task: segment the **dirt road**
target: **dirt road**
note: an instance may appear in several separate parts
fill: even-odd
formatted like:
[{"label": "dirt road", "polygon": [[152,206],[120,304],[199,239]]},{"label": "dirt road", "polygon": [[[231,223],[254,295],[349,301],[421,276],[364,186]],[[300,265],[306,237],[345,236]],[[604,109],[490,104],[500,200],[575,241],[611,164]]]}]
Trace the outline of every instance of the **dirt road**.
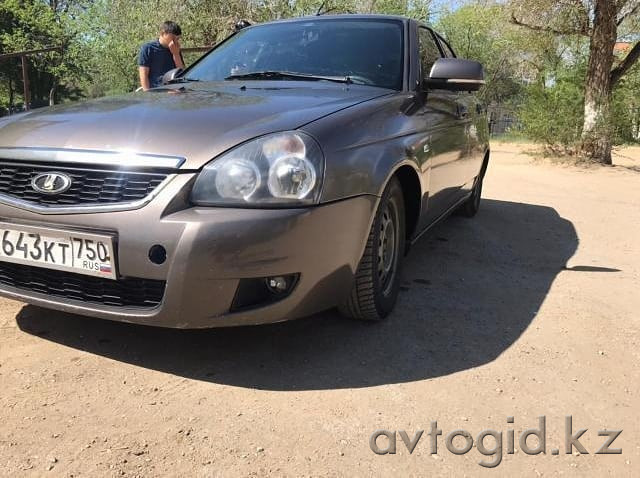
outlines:
[{"label": "dirt road", "polygon": [[[511,145],[495,144],[481,212],[474,220],[452,217],[414,247],[407,259],[403,289],[396,312],[385,324],[367,325],[345,321],[332,312],[290,323],[250,328],[203,331],[156,330],[57,313],[0,299],[0,475],[9,476],[282,476],[456,475],[479,476],[640,476],[640,171],[640,151],[626,151],[618,169],[580,168],[533,161]],[[449,452],[444,438],[457,428],[467,430],[474,439],[487,428],[503,432],[502,462],[494,469],[483,468],[478,462],[495,462],[498,458],[482,455],[476,446],[463,456]],[[418,430],[425,430],[412,455],[397,434],[397,454],[375,455],[368,440],[376,429],[406,432],[410,440]],[[525,455],[517,439],[523,430],[538,427],[540,415],[546,417],[546,454]],[[588,428],[578,440],[590,454],[565,454],[565,415],[573,415],[573,433]],[[624,430],[610,448],[622,448],[622,454],[595,454],[607,437],[597,436],[602,429]],[[438,421],[437,454],[430,454],[429,422]],[[515,430],[515,454],[507,454],[509,429]],[[464,437],[457,437],[452,445],[464,449]],[[382,436],[377,443],[383,450],[390,443]],[[527,445],[535,449],[538,438],[531,436]],[[483,442],[491,450],[493,437]]]}]

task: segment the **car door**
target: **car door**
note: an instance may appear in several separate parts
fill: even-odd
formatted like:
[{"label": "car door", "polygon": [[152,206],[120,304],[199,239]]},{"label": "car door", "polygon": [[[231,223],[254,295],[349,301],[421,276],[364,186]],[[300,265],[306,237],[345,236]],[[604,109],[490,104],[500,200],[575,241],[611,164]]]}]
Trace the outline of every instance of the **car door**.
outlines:
[{"label": "car door", "polygon": [[[458,113],[465,125],[465,130],[467,145],[467,150],[460,168],[461,180],[463,185],[462,194],[470,190],[476,177],[479,173],[484,156],[483,123],[483,116],[485,116],[485,111],[475,92],[456,92]],[[449,43],[440,36],[436,34],[441,50],[446,58],[458,58],[449,44]]]},{"label": "car door", "polygon": [[[461,188],[465,181],[466,174],[464,161],[468,154],[467,126],[469,122],[468,113],[461,106],[458,93],[439,89],[431,89],[418,96],[422,103],[418,109],[426,136],[424,150],[429,153],[429,190],[427,204],[423,204],[423,213],[420,226],[425,227],[444,213],[459,200],[463,193]],[[419,25],[417,35],[420,64],[421,86],[428,77],[435,61],[444,55],[432,31]]]}]

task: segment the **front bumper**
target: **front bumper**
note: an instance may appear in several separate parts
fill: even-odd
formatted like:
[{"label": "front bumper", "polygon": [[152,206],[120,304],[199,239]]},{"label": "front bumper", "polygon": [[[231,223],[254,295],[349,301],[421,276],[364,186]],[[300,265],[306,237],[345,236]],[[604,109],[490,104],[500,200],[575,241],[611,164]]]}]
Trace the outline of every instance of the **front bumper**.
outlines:
[{"label": "front bumper", "polygon": [[[115,307],[50,296],[26,290],[0,285],[0,295],[48,308],[119,321],[174,328],[201,328],[269,323],[301,317],[335,306],[344,300],[351,289],[356,268],[363,251],[378,197],[361,196],[311,208],[297,209],[246,209],[193,207],[188,204],[187,193],[194,174],[180,174],[170,182],[152,202],[137,210],[84,214],[44,215],[0,204],[0,220],[18,224],[106,232],[117,236],[118,276],[167,281],[162,303],[155,308]],[[265,306],[239,312],[230,312],[240,279],[274,276],[300,273],[300,278],[291,294],[282,300]],[[167,250],[167,260],[159,266],[149,259],[149,249],[158,243]]]}]

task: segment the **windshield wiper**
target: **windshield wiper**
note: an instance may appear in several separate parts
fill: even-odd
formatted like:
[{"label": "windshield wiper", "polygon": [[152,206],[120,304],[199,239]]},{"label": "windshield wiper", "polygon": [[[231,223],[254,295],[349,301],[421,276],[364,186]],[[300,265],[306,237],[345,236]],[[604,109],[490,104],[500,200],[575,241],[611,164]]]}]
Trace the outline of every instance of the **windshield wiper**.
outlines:
[{"label": "windshield wiper", "polygon": [[193,78],[182,77],[178,77],[169,81],[168,84],[180,83],[197,82],[201,81],[201,80]]},{"label": "windshield wiper", "polygon": [[330,81],[349,84],[353,83],[353,80],[348,76],[330,76],[316,75],[283,71],[260,71],[243,74],[232,75],[225,78],[225,80],[258,80],[262,79],[273,80],[294,80],[317,81]]}]

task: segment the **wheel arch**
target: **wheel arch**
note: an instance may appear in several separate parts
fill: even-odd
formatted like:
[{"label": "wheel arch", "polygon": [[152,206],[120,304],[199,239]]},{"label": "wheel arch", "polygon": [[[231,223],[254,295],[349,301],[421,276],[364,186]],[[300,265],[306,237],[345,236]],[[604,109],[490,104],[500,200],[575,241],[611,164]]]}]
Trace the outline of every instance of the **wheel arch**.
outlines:
[{"label": "wheel arch", "polygon": [[402,189],[405,208],[405,220],[406,240],[409,241],[415,233],[418,225],[422,206],[422,197],[423,193],[419,175],[415,168],[415,165],[411,161],[406,161],[398,164],[386,180],[382,189],[383,191],[391,179],[395,177],[399,180]]}]

